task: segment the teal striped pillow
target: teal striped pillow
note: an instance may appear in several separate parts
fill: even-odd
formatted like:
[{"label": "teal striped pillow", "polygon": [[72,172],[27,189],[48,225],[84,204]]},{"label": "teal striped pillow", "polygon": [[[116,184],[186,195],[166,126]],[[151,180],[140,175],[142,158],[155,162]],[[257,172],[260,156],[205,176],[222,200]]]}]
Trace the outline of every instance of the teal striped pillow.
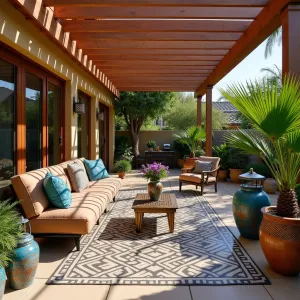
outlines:
[{"label": "teal striped pillow", "polygon": [[59,208],[66,209],[64,208],[69,208],[72,202],[72,194],[69,188],[65,182],[60,178],[55,176],[48,172],[45,177],[43,182],[43,186],[47,197],[49,201],[54,207]]},{"label": "teal striped pillow", "polygon": [[106,169],[102,160],[100,159],[96,160],[86,160],[84,161],[86,168],[90,181],[94,181],[110,177]]}]

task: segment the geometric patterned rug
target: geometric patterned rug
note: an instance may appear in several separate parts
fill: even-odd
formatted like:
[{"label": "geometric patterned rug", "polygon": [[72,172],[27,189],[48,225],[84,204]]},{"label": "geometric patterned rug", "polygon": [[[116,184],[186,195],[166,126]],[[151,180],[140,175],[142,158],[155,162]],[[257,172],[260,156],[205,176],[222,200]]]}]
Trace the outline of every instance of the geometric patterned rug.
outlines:
[{"label": "geometric patterned rug", "polygon": [[246,251],[230,232],[204,197],[193,191],[173,192],[176,196],[179,209],[175,215],[175,229],[173,234],[169,232],[167,219],[165,214],[145,214],[141,232],[136,234],[134,213],[131,207],[136,194],[147,191],[130,190],[119,192],[116,202],[112,204],[108,213],[103,215],[99,226],[95,226],[92,231],[81,239],[81,251],[72,251],[48,280],[46,284],[89,285],[226,285],[265,285],[271,283],[248,255]]}]

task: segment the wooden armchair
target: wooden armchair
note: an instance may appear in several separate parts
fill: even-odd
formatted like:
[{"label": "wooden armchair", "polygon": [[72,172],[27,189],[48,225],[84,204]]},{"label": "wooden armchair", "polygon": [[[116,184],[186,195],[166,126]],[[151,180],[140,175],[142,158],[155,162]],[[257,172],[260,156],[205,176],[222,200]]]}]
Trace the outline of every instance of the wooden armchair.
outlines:
[{"label": "wooden armchair", "polygon": [[220,167],[220,158],[216,157],[214,157],[200,156],[198,160],[206,162],[212,162],[212,170],[208,171],[204,171],[200,173],[195,173],[193,172],[195,168],[197,160],[194,160],[189,163],[189,165],[184,165],[184,168],[182,169],[182,173],[179,177],[179,191],[183,190],[182,189],[182,184],[184,183],[191,184],[196,186],[196,190],[200,185],[201,189],[201,195],[203,195],[204,184],[205,185],[214,185],[215,187],[215,192],[217,192],[217,183],[218,171]]}]

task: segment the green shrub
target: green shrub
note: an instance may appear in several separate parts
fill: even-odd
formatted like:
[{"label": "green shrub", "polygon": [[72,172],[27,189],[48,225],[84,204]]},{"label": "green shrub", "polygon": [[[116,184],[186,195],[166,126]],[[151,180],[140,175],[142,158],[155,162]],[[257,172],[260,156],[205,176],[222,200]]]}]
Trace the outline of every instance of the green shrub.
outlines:
[{"label": "green shrub", "polygon": [[147,145],[148,148],[152,148],[155,149],[156,147],[156,142],[151,140],[149,141],[148,141],[146,145]]},{"label": "green shrub", "polygon": [[184,144],[183,144],[178,140],[180,139],[175,139],[173,142],[173,147],[175,151],[179,153],[179,156],[181,159],[187,156],[189,156],[190,152],[188,145]]},{"label": "green shrub", "polygon": [[205,155],[205,151],[203,149],[199,148],[195,151],[195,156],[198,157]]},{"label": "green shrub", "polygon": [[115,139],[115,159],[118,160],[127,160],[130,162],[132,162],[133,158],[132,145],[130,140],[131,139],[126,136],[116,136]]},{"label": "green shrub", "polygon": [[296,196],[296,197],[298,201],[299,207],[300,205],[300,184],[297,184],[295,188]]},{"label": "green shrub", "polygon": [[253,168],[254,172],[255,172],[266,177],[267,178],[268,178],[272,177],[271,173],[268,167],[264,164],[256,164],[252,163],[254,164],[249,164],[245,169],[244,171],[247,172],[249,172],[250,168]]},{"label": "green shrub", "polygon": [[13,254],[13,250],[16,248],[18,240],[21,236],[22,233],[20,220],[22,219],[15,209],[15,206],[20,202],[16,202],[12,204],[7,200],[0,203],[0,267],[6,267],[8,263],[11,259],[11,255]]},{"label": "green shrub", "polygon": [[228,160],[229,158],[230,151],[230,147],[225,143],[222,144],[218,146],[215,146],[213,149],[213,155],[214,157],[218,157],[221,159],[220,164],[220,169],[223,170],[228,170],[229,168]]},{"label": "green shrub", "polygon": [[231,148],[229,149],[228,162],[228,167],[232,169],[245,169],[248,164],[249,158],[249,156],[248,155],[243,153],[242,151],[237,148]]},{"label": "green shrub", "polygon": [[120,160],[118,161],[114,164],[115,173],[116,172],[128,172],[130,171],[132,167],[131,168],[131,163],[129,161],[125,160]]}]

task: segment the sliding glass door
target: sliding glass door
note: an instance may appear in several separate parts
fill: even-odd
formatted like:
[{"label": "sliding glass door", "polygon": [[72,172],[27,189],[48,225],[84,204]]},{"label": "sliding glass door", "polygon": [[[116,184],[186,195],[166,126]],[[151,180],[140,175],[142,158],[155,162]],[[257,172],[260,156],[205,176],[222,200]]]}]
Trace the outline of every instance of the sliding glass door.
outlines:
[{"label": "sliding glass door", "polygon": [[89,142],[90,134],[90,121],[89,117],[90,113],[90,96],[80,91],[78,91],[78,100],[85,105],[85,113],[83,114],[78,114],[77,136],[77,152],[78,158],[82,157],[89,158],[90,156],[90,147]]},{"label": "sliding glass door", "polygon": [[51,82],[48,82],[48,99],[47,104],[48,126],[48,164],[49,166],[53,165],[58,164],[62,161],[62,153],[63,155],[62,146],[63,139],[62,136],[62,113],[63,109],[62,104],[62,91],[61,87]]},{"label": "sliding glass door", "polygon": [[1,59],[0,60],[0,142],[0,188],[9,184],[9,179],[14,175],[16,171],[15,162],[15,140],[16,118],[15,114],[16,102],[16,67],[13,65]]},{"label": "sliding glass door", "polygon": [[99,143],[98,141],[99,147],[99,156],[103,161],[105,165],[108,165],[108,150],[109,152],[108,145],[108,135],[109,129],[108,131],[109,119],[109,112],[108,107],[105,106],[99,103],[99,121],[98,125],[99,131]]}]

